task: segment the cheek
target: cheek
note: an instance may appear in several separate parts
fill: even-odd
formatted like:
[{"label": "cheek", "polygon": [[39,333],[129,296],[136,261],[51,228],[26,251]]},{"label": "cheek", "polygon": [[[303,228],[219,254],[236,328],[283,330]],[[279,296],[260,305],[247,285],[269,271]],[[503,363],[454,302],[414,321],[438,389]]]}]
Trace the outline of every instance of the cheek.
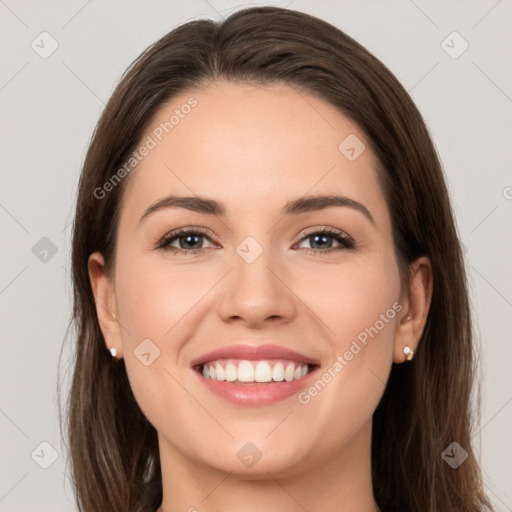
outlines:
[{"label": "cheek", "polygon": [[329,410],[342,421],[347,422],[346,413],[350,411],[355,426],[371,416],[380,399],[391,368],[396,318],[402,307],[398,301],[400,294],[400,286],[398,270],[393,260],[383,260],[381,264],[377,263],[370,265],[352,266],[349,272],[342,269],[330,275],[326,294],[329,300],[325,298],[314,308],[330,330],[329,340],[331,356],[315,384],[301,397],[300,403],[321,407],[324,411]]},{"label": "cheek", "polygon": [[154,417],[154,412],[181,402],[186,397],[180,387],[172,377],[183,380],[178,365],[181,351],[195,331],[194,314],[199,310],[198,302],[211,286],[211,272],[201,272],[197,266],[177,265],[165,260],[173,256],[161,256],[156,259],[154,254],[137,257],[124,250],[116,262],[116,304],[123,327],[122,331],[123,355],[132,389],[139,405],[148,418]]},{"label": "cheek", "polygon": [[[205,292],[204,280],[193,278],[192,271],[178,271],[165,264],[165,260],[156,263],[154,258],[144,256],[136,257],[125,252],[116,262],[116,303],[120,318],[123,322],[122,336],[123,356],[131,389],[140,408],[148,420],[159,430],[169,428],[163,422],[168,414],[161,411],[173,411],[178,403],[193,410],[194,404],[187,403],[189,396],[178,383],[183,380],[176,368],[176,362],[180,349],[188,341],[188,333],[183,334],[183,329],[189,325],[187,315],[197,301]],[[178,422],[175,432],[179,431],[183,422]]]},{"label": "cheek", "polygon": [[204,294],[209,282],[208,275],[202,276],[197,267],[167,263],[164,258],[158,258],[152,257],[142,257],[138,260],[124,258],[120,258],[116,267],[116,298],[120,317],[124,319],[127,332],[122,335],[132,343],[136,343],[145,338],[153,339],[157,345],[164,345],[168,348],[177,337],[173,332],[173,328],[179,330],[180,323],[190,312],[198,301]]},{"label": "cheek", "polygon": [[[294,417],[297,429],[306,424],[309,438],[315,439],[314,457],[321,461],[326,459],[334,451],[350,445],[364,426],[368,425],[384,391],[392,362],[394,332],[397,314],[399,293],[398,271],[394,269],[392,262],[380,264],[374,262],[359,266],[355,265],[329,273],[329,279],[321,279],[326,285],[309,297],[318,296],[318,302],[308,302],[312,309],[329,328],[327,332],[330,356],[321,369],[315,381],[307,388],[298,394]],[[283,430],[275,436],[274,443],[286,445],[292,434]]]},{"label": "cheek", "polygon": [[396,305],[400,294],[400,287],[398,270],[393,260],[384,259],[380,262],[373,262],[369,264],[354,265],[331,272],[324,288],[326,291],[317,308],[320,316],[330,328],[332,344],[337,353],[342,353],[349,349],[354,340],[360,341],[363,347],[365,340],[381,338],[389,341],[393,336],[393,322],[400,307]]}]

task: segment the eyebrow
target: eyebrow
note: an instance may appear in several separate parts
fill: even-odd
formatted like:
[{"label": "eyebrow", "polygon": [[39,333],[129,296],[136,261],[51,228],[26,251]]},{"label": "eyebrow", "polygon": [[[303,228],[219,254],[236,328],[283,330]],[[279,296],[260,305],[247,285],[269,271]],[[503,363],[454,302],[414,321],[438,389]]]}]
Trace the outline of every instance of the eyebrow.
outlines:
[{"label": "eyebrow", "polygon": [[[369,210],[361,203],[347,197],[335,195],[329,195],[325,196],[307,196],[294,199],[286,203],[280,212],[284,215],[294,215],[321,210],[331,207],[349,207],[361,213],[376,227],[375,221]],[[172,208],[182,208],[204,214],[223,217],[227,217],[227,211],[224,205],[216,200],[199,196],[183,196],[169,195],[157,201],[146,209],[139,221],[139,224],[153,213],[160,210]]]}]

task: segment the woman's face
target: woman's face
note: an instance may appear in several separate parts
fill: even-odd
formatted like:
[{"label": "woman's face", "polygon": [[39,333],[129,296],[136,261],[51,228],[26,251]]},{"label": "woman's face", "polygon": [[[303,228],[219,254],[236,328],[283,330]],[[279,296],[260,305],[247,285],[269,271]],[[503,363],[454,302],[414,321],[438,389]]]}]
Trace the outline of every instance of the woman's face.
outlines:
[{"label": "woman's face", "polygon": [[[327,102],[285,86],[238,85],[219,80],[207,88],[180,95],[158,112],[140,143],[140,161],[129,177],[123,199],[119,224],[114,273],[106,299],[122,328],[113,332],[112,343],[126,363],[130,383],[141,410],[158,431],[162,460],[186,459],[229,472],[284,476],[351,454],[369,444],[372,415],[382,395],[397,349],[395,335],[404,312],[388,208],[377,180],[376,159],[360,129]],[[214,201],[224,209],[225,215],[168,205],[145,212],[169,195]],[[308,202],[321,196],[346,198],[334,204]],[[217,370],[203,376],[203,362]],[[172,232],[180,228],[191,232],[174,238]],[[285,211],[287,205],[302,198],[302,203]],[[258,352],[253,348],[272,345],[274,349]]]}]

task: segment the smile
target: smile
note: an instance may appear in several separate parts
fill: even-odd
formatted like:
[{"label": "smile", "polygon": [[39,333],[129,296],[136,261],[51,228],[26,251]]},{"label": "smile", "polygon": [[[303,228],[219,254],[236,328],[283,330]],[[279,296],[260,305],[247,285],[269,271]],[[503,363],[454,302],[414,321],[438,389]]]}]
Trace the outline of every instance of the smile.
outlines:
[{"label": "smile", "polygon": [[204,364],[201,372],[204,377],[220,381],[243,383],[254,382],[262,383],[279,382],[291,382],[307,375],[312,367],[311,365],[287,360],[264,360],[256,361],[228,359],[209,362]]},{"label": "smile", "polygon": [[297,394],[309,384],[316,374],[319,367],[319,361],[278,345],[266,345],[256,346],[243,344],[221,348],[194,360],[191,365],[194,372],[209,391],[227,401],[237,405],[250,406],[261,406],[270,405],[283,400]]}]

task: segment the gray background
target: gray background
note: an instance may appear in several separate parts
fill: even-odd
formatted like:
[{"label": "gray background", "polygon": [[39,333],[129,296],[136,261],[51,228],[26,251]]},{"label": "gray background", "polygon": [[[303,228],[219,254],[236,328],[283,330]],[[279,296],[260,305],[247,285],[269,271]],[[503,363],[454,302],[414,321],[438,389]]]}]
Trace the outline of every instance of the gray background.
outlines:
[{"label": "gray background", "polygon": [[[381,59],[408,89],[430,127],[445,168],[469,268],[476,325],[480,334],[482,358],[482,421],[473,436],[482,461],[486,488],[498,511],[512,511],[512,465],[510,428],[512,421],[511,343],[512,313],[511,237],[512,195],[511,156],[512,62],[512,0],[444,1],[409,0],[385,1],[273,1],[238,4],[229,0],[161,1],[43,1],[0,0],[0,124],[1,158],[0,215],[2,239],[0,270],[0,512],[75,511],[58,422],[56,393],[58,358],[71,309],[71,288],[69,278],[70,227],[80,167],[92,132],[104,105],[125,68],[147,46],[179,24],[200,17],[219,19],[244,6],[274,5],[311,13],[341,28]],[[38,37],[45,30],[59,43],[56,51],[45,60],[31,48],[32,41],[48,50],[51,40]],[[67,342],[62,363],[64,395],[69,383],[68,363],[72,356]],[[456,37],[441,43],[455,30],[470,46],[457,58],[452,58],[464,43]],[[56,254],[39,252],[48,245],[47,237],[55,247]]]}]

